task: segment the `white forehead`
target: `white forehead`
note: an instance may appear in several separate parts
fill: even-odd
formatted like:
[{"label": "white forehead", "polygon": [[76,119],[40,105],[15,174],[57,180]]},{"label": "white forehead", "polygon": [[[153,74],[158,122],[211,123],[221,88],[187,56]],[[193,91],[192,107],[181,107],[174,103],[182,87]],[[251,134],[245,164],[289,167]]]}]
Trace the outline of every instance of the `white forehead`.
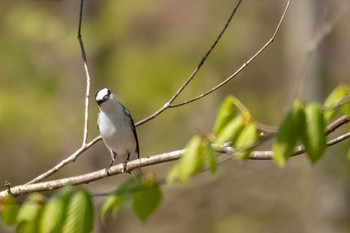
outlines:
[{"label": "white forehead", "polygon": [[96,95],[96,98],[95,96],[96,101],[100,101],[104,99],[104,97],[108,95],[109,91],[107,88],[104,88],[99,91],[98,92]]}]

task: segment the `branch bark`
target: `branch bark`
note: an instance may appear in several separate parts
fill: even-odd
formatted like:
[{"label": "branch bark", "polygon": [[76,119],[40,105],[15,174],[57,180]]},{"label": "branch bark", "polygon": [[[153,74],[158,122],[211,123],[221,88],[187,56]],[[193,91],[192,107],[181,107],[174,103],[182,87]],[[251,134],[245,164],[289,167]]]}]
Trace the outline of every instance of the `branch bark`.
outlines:
[{"label": "branch bark", "polygon": [[[50,191],[66,185],[75,185],[86,184],[109,176],[122,174],[123,164],[118,164],[110,168],[109,174],[103,169],[93,172],[77,176],[45,182],[28,184],[16,186],[11,188],[7,184],[6,190],[0,191],[0,199],[9,195],[17,196],[20,195],[25,195],[33,192]],[[185,149],[184,149],[174,151],[151,156],[131,161],[128,162],[126,171],[129,172],[137,168],[145,167],[177,160],[184,154]],[[273,151],[253,151],[248,158],[250,160],[269,160],[273,159]],[[349,117],[342,116],[329,125],[326,129],[326,132],[332,133],[341,126],[347,124],[349,121]],[[221,154],[220,156],[225,156],[227,158],[234,158],[235,154],[235,149],[229,146],[225,146],[217,149],[217,152]],[[330,147],[350,138],[350,131],[344,134],[328,141],[326,146]],[[304,153],[305,151],[302,146],[297,146],[292,156],[296,156]]]}]

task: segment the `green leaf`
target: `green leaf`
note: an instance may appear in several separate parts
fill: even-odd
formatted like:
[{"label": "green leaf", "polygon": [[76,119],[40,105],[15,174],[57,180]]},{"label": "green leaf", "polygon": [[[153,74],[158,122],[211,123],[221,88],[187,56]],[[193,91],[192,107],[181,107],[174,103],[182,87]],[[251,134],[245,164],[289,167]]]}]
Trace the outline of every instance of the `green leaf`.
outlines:
[{"label": "green leaf", "polygon": [[101,218],[106,218],[108,214],[116,215],[119,211],[122,205],[127,201],[131,199],[132,199],[133,193],[137,191],[140,185],[139,178],[135,179],[134,177],[130,177],[130,178],[123,182],[113,194],[108,196],[108,197],[101,207],[100,214]]},{"label": "green leaf", "polygon": [[62,188],[58,191],[57,193],[50,198],[44,208],[40,221],[40,232],[44,233],[49,232],[54,233],[63,231],[62,230],[62,228],[68,203],[73,191],[73,187],[71,186],[66,186]]},{"label": "green leaf", "polygon": [[238,100],[240,99],[234,98],[233,97],[234,104],[239,110],[243,116],[244,120],[247,122],[249,122],[250,121],[252,116],[251,115],[251,114],[247,108],[242,104],[243,103]]},{"label": "green leaf", "polygon": [[158,183],[152,179],[146,176],[136,178],[132,177],[124,182],[114,193],[107,198],[102,207],[100,212],[103,219],[109,214],[116,214],[120,209],[123,204],[132,199],[133,205],[133,209],[136,215],[143,221],[147,220],[160,204],[162,198],[162,194],[159,187]]},{"label": "green leaf", "polygon": [[214,126],[213,132],[215,136],[219,135],[221,131],[226,125],[229,121],[231,121],[234,115],[234,99],[232,96],[228,96],[219,108]]},{"label": "green leaf", "polygon": [[338,109],[334,108],[344,97],[350,95],[350,86],[348,85],[340,85],[333,90],[326,100],[324,104],[324,107],[327,108],[332,108],[327,110],[324,115],[325,121],[325,122],[329,122],[335,115]]},{"label": "green leaf", "polygon": [[232,119],[221,131],[217,137],[217,144],[221,145],[222,144],[228,141],[231,141],[233,145],[234,144],[243,128],[244,124],[244,119],[242,114],[239,114],[239,115]]},{"label": "green leaf", "polygon": [[217,155],[215,151],[211,145],[210,141],[206,141],[203,146],[204,159],[204,163],[209,169],[212,174],[215,174],[217,170]]},{"label": "green leaf", "polygon": [[348,102],[344,103],[341,107],[341,110],[343,114],[347,115],[348,118],[350,118],[350,102]]},{"label": "green leaf", "polygon": [[66,217],[63,225],[62,232],[69,233],[82,233],[91,232],[93,229],[93,224],[94,220],[93,215],[94,215],[93,210],[93,205],[89,193],[85,189],[79,188],[72,195],[68,203]]},{"label": "green leaf", "polygon": [[315,103],[311,103],[305,107],[305,126],[303,129],[302,137],[302,141],[305,147],[306,152],[311,162],[314,163],[319,159],[320,159],[326,149],[326,144],[325,125],[323,113],[320,106]]},{"label": "green leaf", "polygon": [[199,136],[194,136],[190,141],[187,146],[184,154],[171,170],[168,175],[167,178],[168,183],[171,183],[178,179],[182,184],[186,183],[189,179],[189,178],[195,175],[199,172],[202,167],[204,162],[203,160],[203,156],[200,150],[201,148],[202,138]]},{"label": "green leaf", "polygon": [[259,131],[256,126],[255,122],[251,122],[245,127],[244,127],[235,144],[232,145],[239,151],[235,154],[235,158],[243,159],[247,159],[253,149],[254,149],[253,144],[258,140],[259,136]]},{"label": "green leaf", "polygon": [[140,188],[134,195],[133,205],[133,209],[136,214],[139,218],[140,220],[145,221],[150,217],[152,213],[156,210],[160,203],[162,199],[162,195],[161,191],[157,182],[156,182],[152,179],[144,177],[142,177],[141,180],[141,184]]},{"label": "green leaf", "polygon": [[3,222],[8,225],[14,225],[16,222],[17,215],[19,210],[19,206],[16,202],[14,198],[12,196],[8,196],[4,198],[1,198],[0,201],[0,216]]},{"label": "green leaf", "polygon": [[286,161],[290,156],[293,152],[295,147],[303,128],[305,121],[305,114],[303,108],[303,104],[300,100],[296,100],[293,104],[292,109],[288,112],[287,116],[283,119],[279,127],[274,141],[272,146],[274,155],[273,158],[276,164],[281,167],[285,165]]},{"label": "green leaf", "polygon": [[26,233],[38,232],[39,230],[39,221],[40,215],[42,210],[43,196],[37,193],[32,193],[27,199],[20,209],[17,216],[17,226],[16,230],[17,232]]}]

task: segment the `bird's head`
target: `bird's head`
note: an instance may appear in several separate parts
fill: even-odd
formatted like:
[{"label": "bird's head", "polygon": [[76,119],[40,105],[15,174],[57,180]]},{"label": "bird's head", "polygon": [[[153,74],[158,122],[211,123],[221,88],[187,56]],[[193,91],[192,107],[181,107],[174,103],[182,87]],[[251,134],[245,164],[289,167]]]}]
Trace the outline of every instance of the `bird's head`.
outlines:
[{"label": "bird's head", "polygon": [[102,104],[107,102],[111,99],[113,94],[112,93],[108,88],[103,88],[98,91],[97,92],[95,96],[95,100],[100,107],[101,107]]},{"label": "bird's head", "polygon": [[116,107],[119,103],[119,102],[114,94],[107,88],[102,88],[97,92],[95,96],[95,100],[99,106],[101,110],[101,111],[108,112],[109,112],[116,108]]}]

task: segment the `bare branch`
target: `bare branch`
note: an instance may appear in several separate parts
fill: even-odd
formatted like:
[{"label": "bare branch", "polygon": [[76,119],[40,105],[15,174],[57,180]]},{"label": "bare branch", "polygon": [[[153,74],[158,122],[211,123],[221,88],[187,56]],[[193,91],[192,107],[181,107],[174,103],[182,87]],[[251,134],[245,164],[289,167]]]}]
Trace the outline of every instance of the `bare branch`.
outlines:
[{"label": "bare branch", "polygon": [[347,124],[349,121],[349,117],[348,117],[345,115],[344,115],[340,117],[331,123],[326,127],[326,135],[328,135],[333,132],[338,128],[345,124]]},{"label": "bare branch", "polygon": [[82,146],[80,149],[84,148],[86,146],[88,139],[88,132],[89,112],[89,104],[90,88],[91,80],[88,67],[86,54],[82,38],[81,31],[82,22],[83,14],[83,6],[84,0],[81,0],[79,17],[78,26],[78,36],[77,36],[81,50],[84,67],[86,75],[86,84],[85,105],[85,109],[84,130]]},{"label": "bare branch", "polygon": [[89,112],[89,100],[90,92],[91,80],[88,67],[86,54],[83,42],[81,31],[82,22],[83,14],[83,6],[84,0],[80,0],[80,8],[78,24],[78,31],[77,36],[81,50],[82,57],[85,71],[86,75],[86,88],[85,101],[84,122],[84,126],[83,139],[82,146],[75,152],[67,158],[49,170],[25,184],[32,184],[40,181],[48,177],[56,172],[67,164],[76,160],[83,152],[89,148],[98,141],[101,140],[100,135],[88,143],[88,134]]},{"label": "bare branch", "polygon": [[185,101],[181,103],[171,105],[168,107],[177,107],[185,105],[191,103],[204,97],[210,94],[218,89],[223,86],[230,81],[235,77],[242,71],[256,58],[273,42],[279,30],[284,19],[290,4],[291,0],[288,0],[287,4],[276,28],[272,36],[265,45],[261,48],[234,73],[223,81],[211,89],[189,100]]},{"label": "bare branch", "polygon": [[214,42],[209,49],[202,58],[197,66],[186,81],[183,84],[170,99],[167,103],[162,106],[161,108],[151,115],[136,123],[135,125],[138,126],[143,124],[153,119],[164,111],[170,107],[173,102],[182,92],[194,78],[205,62],[225,32],[229,25],[232,20],[233,17],[236,13],[240,5],[243,0],[239,0],[236,4],[231,14],[225,24],[222,30],[215,40]]},{"label": "bare branch", "polygon": [[67,158],[63,160],[58,164],[49,170],[30,181],[26,183],[26,185],[35,183],[40,181],[48,177],[56,172],[66,165],[71,162],[73,162],[85,151],[101,139],[100,135],[99,137],[97,137],[87,144],[83,146]]},{"label": "bare branch", "polygon": [[[108,172],[110,174],[108,175],[106,169],[103,169],[93,172],[82,175],[67,178],[44,182],[38,183],[21,185],[13,187],[4,191],[0,192],[0,198],[5,197],[9,195],[9,193],[14,196],[23,195],[34,192],[47,191],[54,190],[66,185],[74,185],[85,184],[89,183],[93,181],[99,180],[108,176],[111,175],[123,174],[122,171],[124,166],[122,163],[111,167]],[[141,158],[136,160],[130,161],[127,164],[127,172],[139,167],[148,166],[171,161],[176,160],[181,157],[185,150],[178,150],[145,158]]]},{"label": "bare branch", "polygon": [[[7,189],[0,192],[0,198],[10,195],[16,196],[19,195],[24,195],[29,193],[57,189],[65,185],[77,185],[90,183],[90,182],[102,179],[108,176],[105,168],[97,171],[78,176],[55,180],[51,181],[32,184],[19,185],[11,188],[7,186]],[[184,154],[185,150],[181,149],[176,151],[155,155],[148,157],[142,158],[128,162],[126,171],[131,171],[134,169],[154,165],[173,161],[179,159]],[[273,151],[253,151],[249,156],[248,160],[269,160],[273,159]],[[224,156],[234,157],[236,152],[234,148],[229,146],[225,146],[221,148],[216,148],[216,150]],[[327,142],[328,147],[332,146],[350,138],[350,131]],[[122,174],[124,164],[118,164],[110,168],[109,175],[115,175]],[[344,125],[345,123],[339,124],[331,123],[327,128],[330,132],[334,132],[340,125]],[[295,152],[290,156],[295,156],[305,153],[303,146],[297,146]],[[227,159],[219,157],[219,162]],[[344,117],[341,117],[334,122],[340,121]]]}]

